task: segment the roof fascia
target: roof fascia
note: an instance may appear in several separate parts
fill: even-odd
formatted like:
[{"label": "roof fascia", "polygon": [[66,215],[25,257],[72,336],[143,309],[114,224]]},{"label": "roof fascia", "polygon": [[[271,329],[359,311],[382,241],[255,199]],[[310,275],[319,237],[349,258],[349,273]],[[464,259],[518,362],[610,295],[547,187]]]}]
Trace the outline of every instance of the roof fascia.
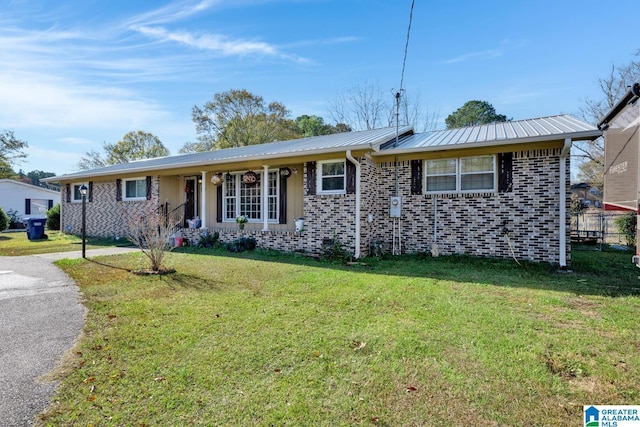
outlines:
[{"label": "roof fascia", "polygon": [[421,147],[402,149],[396,149],[390,148],[371,154],[375,156],[409,154],[413,153],[449,150],[456,150],[470,148],[474,148],[493,147],[509,145],[516,145],[552,141],[569,138],[573,141],[588,140],[594,140],[603,135],[601,130],[585,131],[572,133],[543,136],[514,139],[506,139],[486,142],[466,143],[462,143]]}]

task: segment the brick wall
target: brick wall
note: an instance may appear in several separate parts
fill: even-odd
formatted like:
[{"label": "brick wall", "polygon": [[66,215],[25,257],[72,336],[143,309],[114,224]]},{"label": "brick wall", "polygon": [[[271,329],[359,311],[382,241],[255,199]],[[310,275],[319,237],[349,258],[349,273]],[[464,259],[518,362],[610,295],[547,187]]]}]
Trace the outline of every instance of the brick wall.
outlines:
[{"label": "brick wall", "polygon": [[[130,217],[143,216],[157,208],[159,199],[159,177],[152,177],[151,199],[143,201],[116,201],[116,180],[100,181],[93,181],[93,190],[92,201],[86,203],[86,232],[87,236],[104,237],[125,237]],[[82,218],[82,203],[76,202],[66,202],[66,186],[62,185],[62,201],[61,230],[76,235],[81,234]]]},{"label": "brick wall", "polygon": [[[402,197],[401,245],[403,253],[427,252],[432,249],[435,234],[439,254],[468,254],[476,256],[511,258],[510,243],[517,258],[558,264],[559,260],[559,149],[515,152],[513,158],[513,191],[504,193],[453,194],[447,195],[410,195],[410,161],[399,162],[399,192]],[[380,196],[376,218],[377,224],[375,238],[391,247],[393,232],[388,203],[389,197],[394,194],[394,162],[381,163],[379,191]],[[509,230],[509,240],[505,237],[503,231],[505,227]]]},{"label": "brick wall", "polygon": [[[442,195],[411,195],[411,161],[399,161],[398,166],[398,187],[402,202],[402,217],[399,224],[401,249],[403,253],[430,252],[433,246],[434,234],[439,254],[465,254],[487,257],[510,258],[512,246],[516,258],[555,264],[559,263],[559,149],[513,152],[513,191],[502,193],[454,194]],[[355,194],[333,195],[314,195],[306,193],[307,172],[305,168],[304,178],[303,215],[305,219],[304,233],[295,233],[293,229],[264,231],[249,226],[241,233],[235,224],[206,230],[210,232],[218,231],[223,241],[230,241],[242,235],[255,237],[259,247],[286,251],[321,254],[323,240],[337,237],[351,253],[355,253]],[[361,255],[366,257],[370,243],[380,242],[390,250],[393,236],[393,224],[389,214],[389,198],[395,194],[395,162],[379,163],[367,156],[358,159],[361,165]],[[93,201],[87,204],[87,235],[108,237],[124,236],[128,217],[143,215],[159,203],[159,178],[153,176],[151,200],[142,202],[115,201],[116,180],[93,182]],[[62,229],[79,235],[81,224],[81,203],[63,203]],[[185,229],[182,234],[194,244],[203,232],[198,229]],[[570,262],[569,216],[567,215],[567,262]],[[569,189],[569,173],[564,179]],[[565,198],[569,207],[569,192]],[[509,239],[503,234],[506,227]],[[374,221],[367,221],[370,213]],[[63,188],[62,201],[66,199]]]}]

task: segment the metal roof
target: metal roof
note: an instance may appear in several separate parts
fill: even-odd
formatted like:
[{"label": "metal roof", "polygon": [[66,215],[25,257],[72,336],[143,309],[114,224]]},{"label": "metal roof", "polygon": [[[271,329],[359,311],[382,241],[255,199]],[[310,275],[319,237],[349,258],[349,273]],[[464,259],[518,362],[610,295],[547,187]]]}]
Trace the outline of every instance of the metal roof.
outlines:
[{"label": "metal roof", "polygon": [[381,153],[388,154],[396,154],[404,152],[429,151],[480,146],[486,146],[512,144],[570,138],[574,140],[593,140],[603,134],[594,126],[568,115],[558,115],[546,117],[495,123],[462,128],[437,131],[408,135],[400,139],[397,146],[393,148],[393,141],[381,146]]},{"label": "metal roof", "polygon": [[[184,167],[204,166],[245,161],[292,157],[337,152],[343,152],[347,150],[369,149],[377,151],[382,144],[396,137],[396,127],[379,129],[335,134],[233,148],[188,154],[141,160],[63,175],[41,180],[47,182],[57,182],[63,180],[81,179],[89,177],[102,176],[152,171]],[[409,126],[399,128],[399,135],[412,132],[413,128]]]},{"label": "metal roof", "polygon": [[570,138],[575,140],[597,139],[603,133],[593,126],[568,115],[559,115],[547,117],[505,122],[462,128],[414,134],[411,126],[403,126],[398,129],[399,139],[395,148],[396,127],[321,136],[205,152],[156,158],[137,161],[43,179],[42,182],[55,182],[93,177],[155,171],[184,167],[207,167],[220,164],[257,160],[280,159],[329,153],[338,153],[350,150],[371,150],[380,154],[391,155],[414,152],[513,144]]}]

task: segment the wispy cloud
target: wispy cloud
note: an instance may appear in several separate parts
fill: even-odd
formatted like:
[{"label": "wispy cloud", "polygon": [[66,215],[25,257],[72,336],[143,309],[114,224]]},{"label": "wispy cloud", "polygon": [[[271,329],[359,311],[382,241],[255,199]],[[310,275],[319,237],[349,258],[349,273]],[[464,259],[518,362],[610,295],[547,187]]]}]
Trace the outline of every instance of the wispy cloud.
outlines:
[{"label": "wispy cloud", "polygon": [[499,49],[489,49],[481,51],[466,53],[455,57],[437,61],[437,63],[442,64],[451,64],[471,61],[486,60],[496,58],[502,56],[504,52]]}]

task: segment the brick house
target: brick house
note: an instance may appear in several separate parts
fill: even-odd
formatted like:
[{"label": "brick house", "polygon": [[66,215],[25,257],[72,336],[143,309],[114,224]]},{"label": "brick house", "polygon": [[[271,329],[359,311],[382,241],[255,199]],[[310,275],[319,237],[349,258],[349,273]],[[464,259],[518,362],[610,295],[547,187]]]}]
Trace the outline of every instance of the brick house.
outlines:
[{"label": "brick house", "polygon": [[[97,236],[124,236],[129,217],[141,215],[164,204],[185,213],[183,235],[194,243],[203,231],[218,231],[223,241],[236,238],[241,232],[234,219],[240,214],[250,219],[242,234],[255,237],[259,247],[316,254],[321,251],[323,242],[336,236],[356,258],[366,256],[374,243],[396,253],[432,252],[444,255],[462,253],[478,256],[524,259],[566,266],[570,260],[569,231],[569,151],[573,141],[595,139],[602,133],[594,127],[567,115],[556,116],[416,134],[411,127],[389,128],[347,133],[139,161],[50,178],[46,181],[60,182],[62,189],[62,229],[76,234],[81,232],[81,199],[79,188],[84,183],[89,189],[87,208],[87,234]],[[296,219],[304,218],[304,231],[296,232]]]}]

